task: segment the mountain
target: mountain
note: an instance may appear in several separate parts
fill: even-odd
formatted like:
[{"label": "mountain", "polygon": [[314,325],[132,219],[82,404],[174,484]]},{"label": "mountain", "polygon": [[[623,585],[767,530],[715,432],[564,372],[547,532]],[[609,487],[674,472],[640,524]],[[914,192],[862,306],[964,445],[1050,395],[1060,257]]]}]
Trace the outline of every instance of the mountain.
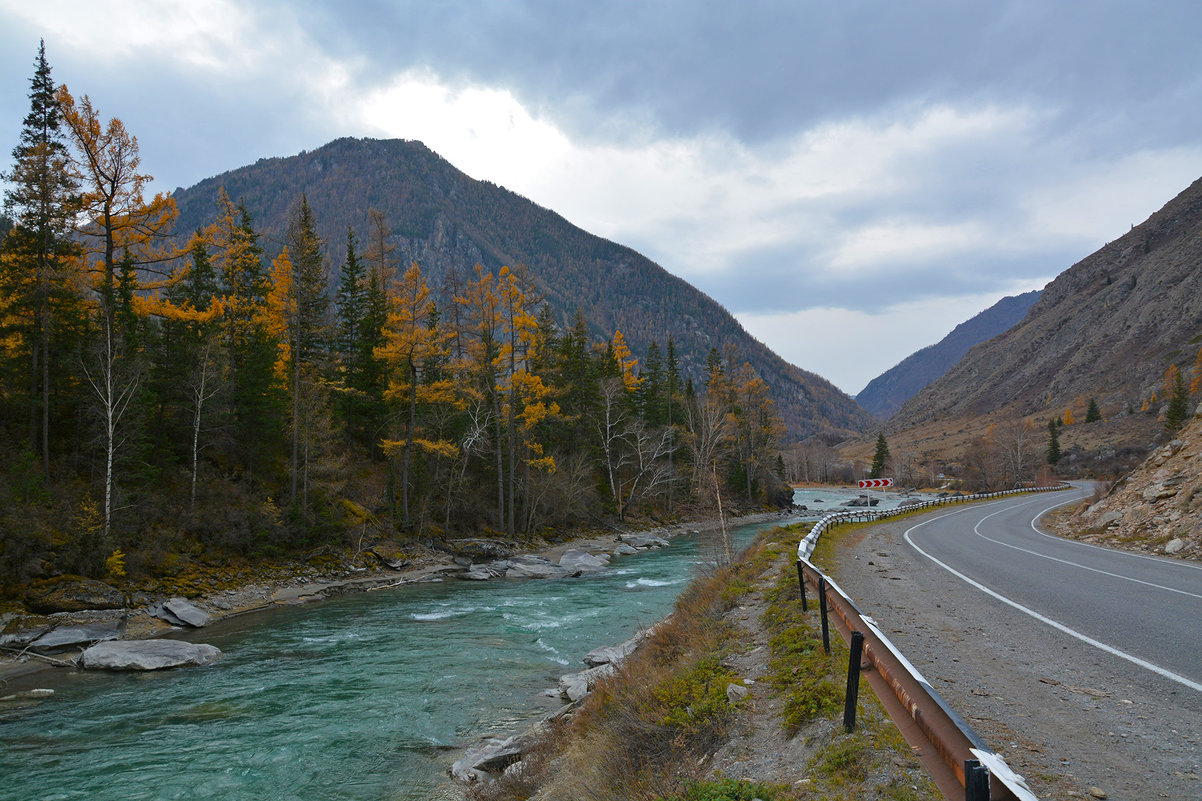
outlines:
[{"label": "mountain", "polygon": [[1019,324],[972,349],[942,377],[912,396],[890,421],[889,429],[897,430],[956,419],[974,418],[1001,410],[1014,417],[1072,409],[1080,416],[1085,398],[1096,397],[1106,418],[1142,408],[1155,392],[1163,399],[1163,373],[1173,363],[1188,377],[1202,338],[1202,182],[1200,178],[1140,225],[1063,272],[1043,290],[1042,295]]},{"label": "mountain", "polygon": [[601,337],[620,329],[636,355],[643,356],[652,340],[664,347],[669,336],[674,339],[684,370],[699,380],[710,348],[734,347],[739,359],[749,361],[769,387],[791,437],[825,434],[836,437],[865,429],[871,421],[850,397],[820,377],[787,363],[751,335],[717,302],[631,249],[587,233],[555,213],[493,183],[471,179],[419,142],[345,138],[291,157],[265,159],[173,192],[180,214],[178,230],[188,233],[212,219],[219,187],[247,205],[270,250],[279,248],[292,209],[303,192],[313,210],[332,265],[343,260],[348,226],[354,228],[364,249],[371,208],[383,212],[401,266],[417,261],[432,288],[440,288],[449,268],[468,277],[476,263],[495,273],[502,265],[525,265],[562,324],[569,323],[582,310],[592,332]]},{"label": "mountain", "polygon": [[888,419],[910,398],[923,388],[943,375],[968,352],[972,346],[985,341],[1008,329],[1020,321],[1040,296],[1039,289],[1015,296],[1005,297],[989,308],[957,326],[943,339],[912,354],[890,369],[872,380],[855,398],[860,405],[879,419]]}]

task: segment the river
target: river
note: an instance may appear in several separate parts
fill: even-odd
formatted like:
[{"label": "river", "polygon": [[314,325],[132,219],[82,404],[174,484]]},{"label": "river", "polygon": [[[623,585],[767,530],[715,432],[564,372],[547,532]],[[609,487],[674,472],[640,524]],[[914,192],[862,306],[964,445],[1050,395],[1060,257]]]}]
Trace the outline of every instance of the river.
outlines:
[{"label": "river", "polygon": [[[221,647],[225,657],[213,667],[145,674],[65,673],[56,677],[54,698],[0,711],[0,797],[18,799],[113,801],[148,799],[383,799],[461,798],[444,774],[458,749],[481,735],[514,733],[561,705],[543,692],[563,674],[583,669],[580,658],[594,647],[618,643],[666,615],[685,583],[712,558],[712,546],[681,536],[668,548],[615,559],[611,573],[589,579],[429,583],[349,596],[309,606],[278,609],[216,623],[189,638]],[[735,528],[736,543],[743,543],[774,522]],[[797,495],[800,504],[832,492],[808,490]]]}]

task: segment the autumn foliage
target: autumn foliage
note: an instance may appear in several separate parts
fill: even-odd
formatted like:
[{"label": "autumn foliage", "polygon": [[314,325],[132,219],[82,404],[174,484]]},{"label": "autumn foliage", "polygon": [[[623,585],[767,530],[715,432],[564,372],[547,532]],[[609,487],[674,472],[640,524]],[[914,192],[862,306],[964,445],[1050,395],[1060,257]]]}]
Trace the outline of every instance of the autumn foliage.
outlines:
[{"label": "autumn foliage", "polygon": [[90,102],[54,85],[41,52],[30,98],[33,108],[9,173],[11,227],[0,246],[0,586],[57,573],[144,576],[175,572],[191,562],[292,553],[374,539],[434,539],[485,534],[521,540],[612,517],[763,503],[781,495],[775,447],[782,430],[763,381],[734,354],[711,354],[708,386],[697,390],[682,374],[671,339],[639,360],[619,330],[604,339],[591,335],[583,319],[556,320],[526,271],[516,265],[489,271],[477,265],[431,288],[419,264],[397,265],[387,219],[371,211],[362,249],[355,231],[331,248],[304,195],[296,196],[285,241],[265,243],[251,209],[218,191],[208,220],[195,231],[173,231],[174,201],[163,195],[148,198],[136,140],[116,118],[105,121]]}]

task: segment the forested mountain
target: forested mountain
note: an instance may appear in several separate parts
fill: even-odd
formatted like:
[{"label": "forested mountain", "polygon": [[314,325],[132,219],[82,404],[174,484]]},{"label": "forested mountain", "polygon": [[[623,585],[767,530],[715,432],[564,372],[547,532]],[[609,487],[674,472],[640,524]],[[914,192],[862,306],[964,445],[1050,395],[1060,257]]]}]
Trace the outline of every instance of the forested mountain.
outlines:
[{"label": "forested mountain", "polygon": [[908,400],[889,423],[894,431],[932,421],[979,416],[1003,409],[1015,416],[1070,409],[1082,412],[1084,398],[1096,397],[1105,417],[1141,409],[1155,411],[1165,397],[1166,374],[1197,375],[1196,355],[1202,340],[1202,183],[1199,179],[1140,225],[1063,272],[1043,290],[1042,295],[1019,324],[974,348],[945,375]]},{"label": "forested mountain", "polygon": [[915,352],[870,382],[855,398],[860,405],[879,419],[888,419],[910,398],[923,388],[943,375],[975,345],[985,341],[1005,331],[1020,321],[1040,296],[1039,289],[1015,296],[1005,297],[989,308],[957,326],[939,342]]},{"label": "forested mountain", "polygon": [[[597,318],[636,322],[650,313],[624,315],[612,304],[674,303],[720,332],[735,325],[714,304],[629,251],[589,236],[509,193],[470,181],[418,145],[375,143],[365,147],[413,151],[411,159],[352,159],[364,145],[347,140],[320,157],[265,162],[266,184],[229,182],[245,203],[235,203],[224,189],[197,190],[182,222],[172,196],[145,197],[138,141],[122,124],[55,84],[41,48],[5,197],[12,224],[0,241],[0,599],[22,598],[30,583],[76,574],[125,586],[190,591],[189,572],[278,557],[324,558],[348,566],[374,544],[420,549],[482,534],[505,538],[507,548],[597,525],[790,503],[779,447],[784,429],[765,383],[737,349],[707,350],[699,380],[685,380],[680,350],[670,335],[635,355],[621,331],[601,328]],[[396,193],[424,198],[390,219],[370,206],[391,196],[374,188],[399,172]],[[450,269],[433,287],[411,252],[423,247]],[[558,322],[542,294],[557,298],[564,313],[602,306],[612,312]],[[566,295],[577,279],[607,297]],[[523,261],[549,274],[540,293]],[[260,229],[250,206],[258,201],[268,227]],[[367,221],[358,245],[346,226]],[[564,253],[565,279],[548,253]],[[458,208],[501,208],[466,216]]]},{"label": "forested mountain", "polygon": [[478,263],[493,274],[503,266],[525,265],[563,328],[570,326],[578,310],[584,314],[591,335],[604,338],[620,330],[636,356],[642,358],[653,341],[663,348],[670,336],[674,340],[684,373],[701,383],[711,348],[739,363],[746,359],[767,384],[791,438],[825,433],[833,437],[865,429],[871,420],[848,396],[822,378],[787,363],[754,338],[718,303],[631,249],[587,233],[551,211],[492,183],[472,180],[419,142],[344,138],[293,157],[264,159],[172,193],[180,211],[178,230],[187,233],[213,219],[219,188],[247,206],[271,256],[272,242],[282,242],[290,214],[302,193],[306,196],[333,265],[342,261],[348,226],[364,241],[372,237],[371,209],[379,211],[397,262],[403,267],[417,261],[432,288],[439,289],[452,271],[462,281]]}]

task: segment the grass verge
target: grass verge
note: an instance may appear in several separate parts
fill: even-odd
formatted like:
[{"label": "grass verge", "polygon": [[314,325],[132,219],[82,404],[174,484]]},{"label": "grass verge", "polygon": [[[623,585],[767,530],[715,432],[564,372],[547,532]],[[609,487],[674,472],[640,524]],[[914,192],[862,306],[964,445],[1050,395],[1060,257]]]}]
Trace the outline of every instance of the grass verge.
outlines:
[{"label": "grass verge", "polygon": [[[567,725],[549,731],[536,753],[514,776],[471,788],[470,795],[478,801],[515,801],[519,799],[626,799],[630,801],[780,801],[864,799],[883,801],[922,801],[941,798],[864,681],[861,685],[857,731],[846,735],[840,726],[848,653],[836,633],[829,656],[822,648],[817,610],[802,611],[794,563],[796,545],[809,525],[778,528],[764,533],[732,566],[711,569],[696,578],[677,602],[675,610],[615,676],[598,687]],[[791,785],[776,784],[779,775],[734,780],[715,772],[706,761],[725,743],[745,708],[727,698],[726,687],[751,677],[772,690],[766,707],[780,707],[781,724],[789,741],[803,741],[808,759],[804,780]],[[758,621],[771,642],[765,675],[741,677],[728,666],[729,656],[746,647],[726,613],[761,591],[763,610]]]}]

